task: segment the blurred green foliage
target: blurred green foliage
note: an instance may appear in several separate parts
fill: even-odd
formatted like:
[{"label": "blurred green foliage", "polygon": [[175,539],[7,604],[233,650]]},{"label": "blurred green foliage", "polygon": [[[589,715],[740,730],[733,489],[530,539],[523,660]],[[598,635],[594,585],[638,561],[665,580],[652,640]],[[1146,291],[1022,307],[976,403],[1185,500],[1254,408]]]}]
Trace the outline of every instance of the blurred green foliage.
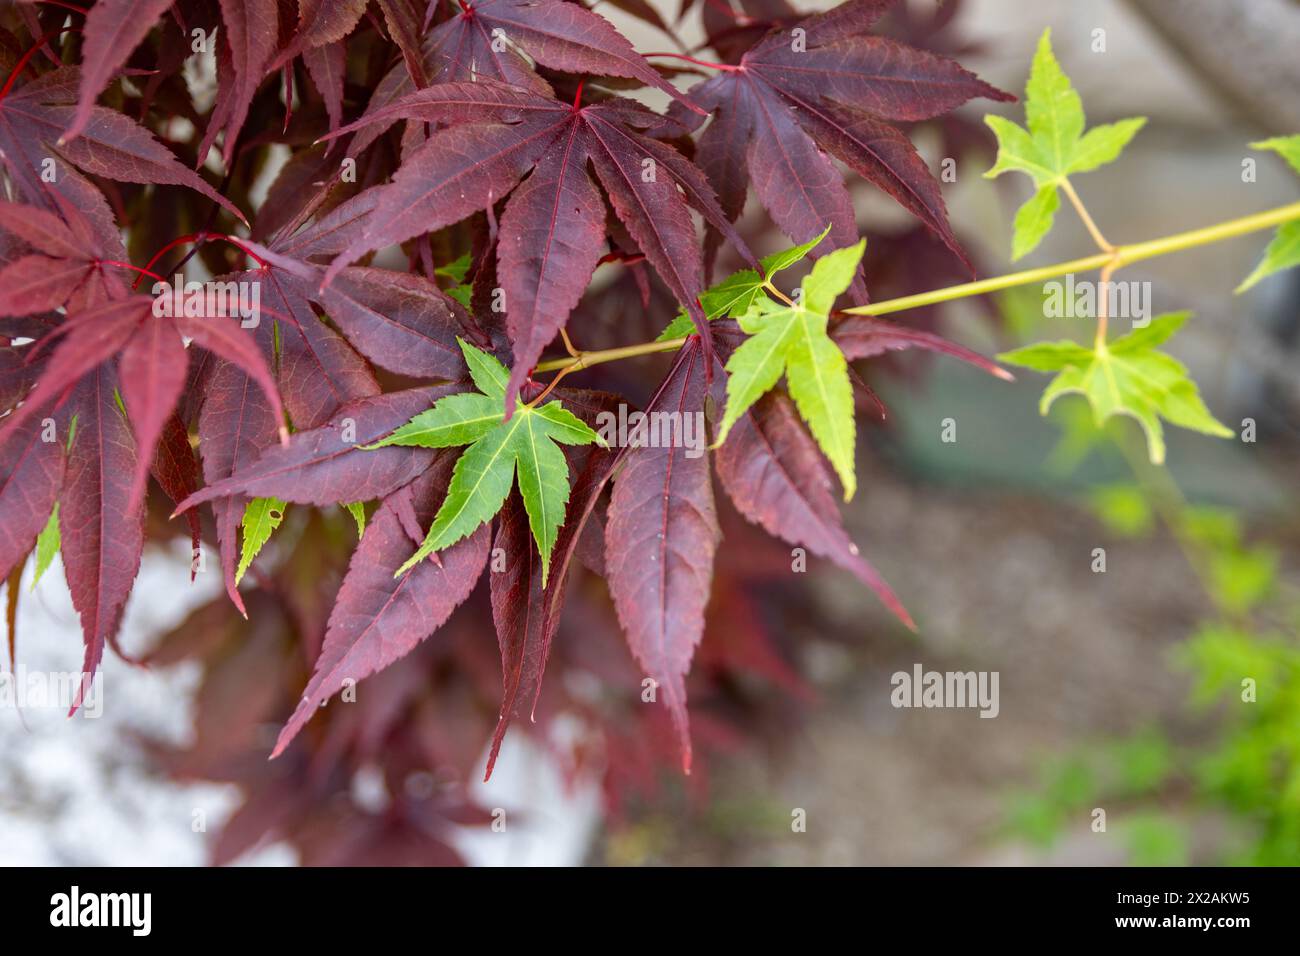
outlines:
[{"label": "blurred green foliage", "polygon": [[1185,865],[1192,857],[1195,832],[1197,862],[1239,865],[1300,865],[1300,593],[1279,579],[1279,549],[1247,534],[1239,515],[1230,509],[1187,502],[1166,469],[1147,463],[1133,424],[1122,421],[1097,430],[1088,416],[1064,411],[1054,416],[1063,434],[1048,463],[1059,473],[1072,471],[1091,455],[1121,452],[1131,465],[1133,480],[1092,487],[1082,502],[1109,534],[1122,539],[1167,533],[1179,544],[1214,608],[1171,655],[1170,665],[1188,677],[1187,724],[1195,730],[1147,727],[1127,737],[1097,742],[1044,760],[1035,783],[1008,796],[1005,831],[1045,850],[1067,834],[1088,834],[1095,824],[1094,809],[1106,809],[1106,831],[1119,837],[1132,865]]}]

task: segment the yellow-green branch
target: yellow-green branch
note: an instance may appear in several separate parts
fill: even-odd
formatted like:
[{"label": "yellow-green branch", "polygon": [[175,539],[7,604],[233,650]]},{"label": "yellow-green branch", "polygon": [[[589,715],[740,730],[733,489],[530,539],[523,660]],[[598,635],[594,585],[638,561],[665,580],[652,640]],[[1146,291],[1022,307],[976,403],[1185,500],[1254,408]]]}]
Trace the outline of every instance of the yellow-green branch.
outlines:
[{"label": "yellow-green branch", "polygon": [[[1257,232],[1300,218],[1300,202],[1298,202],[1213,225],[1143,242],[1117,246],[1110,252],[1100,252],[1090,256],[1046,266],[843,310],[847,313],[876,316],[928,306],[1044,281],[1072,273],[1086,272],[1110,266],[1112,270],[1141,261]],[[688,339],[682,337],[604,350],[581,353],[540,363],[535,370],[541,372],[565,369],[578,364],[583,368],[611,361],[680,349]]]}]

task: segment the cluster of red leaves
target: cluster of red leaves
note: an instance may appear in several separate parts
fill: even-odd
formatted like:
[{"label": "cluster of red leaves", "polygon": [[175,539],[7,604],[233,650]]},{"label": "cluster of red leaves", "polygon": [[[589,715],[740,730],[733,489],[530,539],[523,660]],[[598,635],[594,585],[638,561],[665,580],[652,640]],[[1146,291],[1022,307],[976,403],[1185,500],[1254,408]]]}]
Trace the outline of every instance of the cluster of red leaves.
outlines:
[{"label": "cluster of red leaves", "polygon": [[[266,833],[291,831],[311,862],[438,857],[438,821],[473,816],[454,798],[402,798],[335,856],[311,850],[322,794],[338,789],[343,769],[381,758],[394,794],[423,766],[470,770],[494,721],[489,771],[511,717],[576,711],[625,742],[607,749],[610,779],[636,776],[617,762],[646,709],[595,699],[541,678],[553,655],[605,675],[618,671],[601,651],[558,639],[562,616],[582,615],[592,642],[615,626],[580,566],[604,580],[633,657],[613,679],[634,703],[648,674],[672,717],[682,762],[691,767],[685,684],[710,608],[729,617],[703,655],[709,672],[757,671],[791,690],[802,688],[770,645],[743,575],[728,577],[713,479],[747,522],[850,571],[906,620],[906,613],[842,528],[831,472],[786,396],[774,392],[751,410],[716,454],[695,458],[685,448],[566,448],[573,485],[546,587],[521,501],[512,497],[493,524],[397,578],[445,494],[457,451],[394,447],[358,452],[443,396],[468,388],[457,337],[494,353],[512,367],[508,402],[539,393],[531,371],[563,328],[584,344],[640,342],[685,306],[698,330],[653,389],[622,371],[592,377],[608,391],[558,387],[551,394],[591,425],[598,413],[647,397],[645,411],[712,412],[725,396],[722,362],[740,338],[735,322],[707,322],[698,303],[719,248],[754,262],[734,224],[751,189],[789,241],[805,242],[832,225],[820,253],[858,238],[850,192],[832,158],[892,197],[965,264],[935,180],[899,125],[938,118],[972,97],[1008,98],[944,57],[871,32],[893,0],[855,0],[808,18],[781,0],[710,0],[701,7],[714,73],[682,92],[605,19],[568,0],[100,0],[92,5],[24,1],[0,13],[0,168],[9,198],[0,213],[0,577],[21,568],[57,502],[65,573],[83,626],[87,673],[115,641],[144,547],[148,476],[187,517],[196,550],[213,540],[228,596],[165,641],[155,661],[197,656],[208,664],[195,749],[173,758],[178,771],[245,783],[255,824],[231,823],[219,854],[227,857]],[[374,501],[365,532],[349,559],[335,514],[281,533],[294,550],[254,567],[254,587],[236,587],[239,517],[255,496],[320,507]],[[228,316],[158,315],[138,286],[193,264],[221,280],[257,285],[264,321],[249,330]],[[934,335],[852,318],[833,332],[850,360],[914,346],[973,358]],[[311,748],[285,748],[339,688],[373,674],[370,689],[317,725]],[[215,100],[201,110],[192,56],[215,53]],[[664,114],[618,92],[643,85],[672,97]],[[613,4],[672,35],[661,13],[643,0]],[[605,262],[624,273],[615,287],[588,292],[593,273]],[[406,269],[352,264],[397,245]],[[920,39],[944,27],[902,17],[890,29]],[[448,296],[447,265],[468,261],[462,296]],[[262,732],[297,703],[271,749]],[[484,660],[483,635],[496,631],[499,666]],[[284,758],[249,763],[252,742]],[[850,292],[864,301],[869,272]]]}]

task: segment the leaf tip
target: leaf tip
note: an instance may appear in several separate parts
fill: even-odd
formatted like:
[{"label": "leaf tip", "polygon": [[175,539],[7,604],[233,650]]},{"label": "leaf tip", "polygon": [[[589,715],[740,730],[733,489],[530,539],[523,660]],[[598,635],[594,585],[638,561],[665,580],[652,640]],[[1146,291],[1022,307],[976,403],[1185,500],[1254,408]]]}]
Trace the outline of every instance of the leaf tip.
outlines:
[{"label": "leaf tip", "polygon": [[1262,277],[1261,273],[1262,267],[1257,269],[1237,286],[1234,290],[1233,295],[1240,295],[1250,290],[1259,282]]},{"label": "leaf tip", "polygon": [[[423,560],[426,554],[422,553],[423,548],[415,552],[409,559],[394,572],[393,577],[398,578],[402,576],[406,573],[413,567]],[[435,552],[429,551],[430,554]]]}]

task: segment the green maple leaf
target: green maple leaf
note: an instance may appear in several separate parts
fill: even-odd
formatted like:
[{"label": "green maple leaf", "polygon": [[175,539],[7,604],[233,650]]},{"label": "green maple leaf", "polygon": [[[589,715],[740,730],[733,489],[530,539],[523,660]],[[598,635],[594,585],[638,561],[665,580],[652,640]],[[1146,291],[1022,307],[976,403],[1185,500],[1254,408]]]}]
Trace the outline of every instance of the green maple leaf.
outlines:
[{"label": "green maple leaf", "polygon": [[1040,343],[999,355],[999,360],[1040,371],[1058,373],[1043,393],[1039,410],[1045,415],[1055,400],[1064,394],[1081,393],[1092,406],[1094,421],[1099,428],[1112,415],[1129,415],[1140,424],[1146,435],[1150,459],[1155,464],[1164,462],[1165,448],[1160,419],[1201,433],[1228,438],[1234,434],[1209,413],[1185,367],[1171,356],[1155,348],[1170,338],[1186,320],[1190,313],[1182,312],[1158,316],[1147,326],[1092,349],[1067,341]]},{"label": "green maple leaf", "polygon": [[[1236,290],[1237,294],[1246,291],[1263,279],[1277,272],[1300,265],[1300,220],[1294,220],[1281,225],[1266,250],[1264,258]],[[1272,150],[1282,156],[1296,173],[1300,173],[1300,134],[1288,137],[1279,137],[1250,144],[1252,148]]]},{"label": "green maple leaf", "polygon": [[242,531],[241,555],[236,571],[236,585],[240,582],[252,562],[260,552],[273,533],[282,523],[287,503],[280,499],[272,497],[251,499],[247,504],[241,521]]},{"label": "green maple leaf", "polygon": [[498,513],[517,480],[543,567],[543,587],[548,576],[551,553],[564,518],[570,490],[568,464],[558,444],[580,445],[595,442],[605,444],[595,432],[555,400],[536,408],[517,402],[512,418],[505,420],[504,398],[509,372],[496,358],[458,339],[477,392],[449,395],[368,449],[396,445],[436,448],[468,446],[456,462],[448,491],[421,547],[396,573],[401,574],[430,555],[466,537]]},{"label": "green maple leaf", "polygon": [[836,298],[850,285],[865,248],[865,240],[819,258],[802,284],[798,300],[791,304],[775,302],[766,296],[757,297],[738,322],[749,337],[733,353],[726,366],[728,373],[726,410],[714,446],[720,445],[740,416],[785,374],[791,398],[840,478],[847,501],[857,489],[854,466],[855,428],[852,388],[844,355],[827,334],[828,318]]},{"label": "green maple leaf", "polygon": [[1052,53],[1049,30],[1043,31],[1026,88],[1026,129],[1002,117],[990,114],[984,118],[997,137],[999,149],[995,164],[984,176],[991,179],[1013,169],[1030,175],[1038,188],[1036,194],[1019,209],[1014,222],[1013,261],[1034,250],[1051,228],[1059,201],[1058,188],[1074,173],[1087,172],[1114,161],[1147,120],[1140,117],[1098,126],[1085,132],[1085,116],[1080,97]]},{"label": "green maple leaf", "polygon": [[33,590],[60,550],[61,546],[61,531],[59,523],[59,504],[56,500],[46,525],[38,535],[35,546],[36,562],[31,588]]},{"label": "green maple leaf", "polygon": [[435,268],[435,275],[448,278],[455,284],[460,284],[464,282],[472,265],[472,258],[470,253],[466,252],[450,263]]},{"label": "green maple leaf", "polygon": [[[708,320],[724,317],[737,318],[745,314],[775,274],[803,260],[825,237],[831,229],[829,224],[821,234],[807,242],[760,259],[764,276],[751,269],[742,270],[733,274],[700,295],[700,306]],[[686,310],[682,309],[674,319],[657,337],[658,342],[687,336],[695,332],[695,327]]]},{"label": "green maple leaf", "polygon": [[363,502],[351,502],[341,505],[352,517],[357,528],[358,538],[364,535],[367,521]]}]

